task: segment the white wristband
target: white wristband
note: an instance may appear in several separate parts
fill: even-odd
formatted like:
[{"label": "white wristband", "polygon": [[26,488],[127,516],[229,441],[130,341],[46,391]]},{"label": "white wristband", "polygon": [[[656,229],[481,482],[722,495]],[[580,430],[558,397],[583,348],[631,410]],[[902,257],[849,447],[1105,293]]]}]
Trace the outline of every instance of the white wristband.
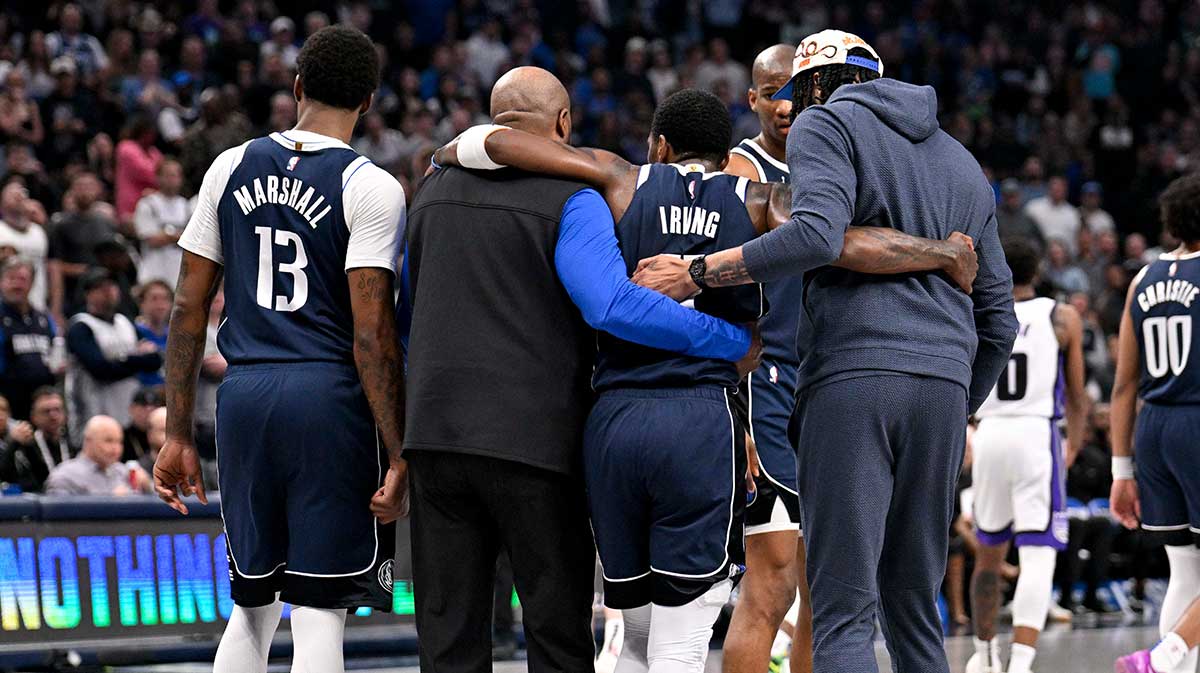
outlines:
[{"label": "white wristband", "polygon": [[1135,471],[1133,458],[1129,456],[1112,456],[1111,469],[1113,480],[1129,480],[1134,479]]},{"label": "white wristband", "polygon": [[495,162],[487,155],[485,144],[486,138],[495,131],[510,128],[502,125],[486,124],[471,127],[458,136],[457,149],[458,164],[464,168],[483,170],[493,170],[503,168],[503,165]]}]

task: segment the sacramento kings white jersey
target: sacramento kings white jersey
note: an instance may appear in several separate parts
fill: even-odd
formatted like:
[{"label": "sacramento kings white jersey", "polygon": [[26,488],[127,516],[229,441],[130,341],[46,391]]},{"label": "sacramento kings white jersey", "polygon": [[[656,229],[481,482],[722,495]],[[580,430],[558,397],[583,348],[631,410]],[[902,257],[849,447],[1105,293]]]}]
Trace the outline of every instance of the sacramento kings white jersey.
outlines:
[{"label": "sacramento kings white jersey", "polygon": [[1051,298],[1039,297],[1015,303],[1014,308],[1020,327],[1009,362],[987,399],[976,414],[979,418],[1001,416],[1032,416],[1052,419],[1061,417],[1063,386],[1061,348],[1053,324],[1053,313],[1058,302]]}]

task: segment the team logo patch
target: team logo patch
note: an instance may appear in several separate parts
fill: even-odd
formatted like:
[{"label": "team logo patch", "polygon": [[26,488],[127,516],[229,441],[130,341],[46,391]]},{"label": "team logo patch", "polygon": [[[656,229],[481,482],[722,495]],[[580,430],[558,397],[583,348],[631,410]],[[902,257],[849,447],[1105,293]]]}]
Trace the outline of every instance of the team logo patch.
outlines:
[{"label": "team logo patch", "polygon": [[394,560],[388,558],[380,567],[377,575],[380,586],[389,593],[393,593],[394,583],[393,575],[394,565]]},{"label": "team logo patch", "polygon": [[286,168],[290,171],[294,170],[300,159],[300,156],[294,156],[290,158]]},{"label": "team logo patch", "polygon": [[778,370],[776,366],[771,366],[769,372],[770,379],[771,383],[778,383]]}]

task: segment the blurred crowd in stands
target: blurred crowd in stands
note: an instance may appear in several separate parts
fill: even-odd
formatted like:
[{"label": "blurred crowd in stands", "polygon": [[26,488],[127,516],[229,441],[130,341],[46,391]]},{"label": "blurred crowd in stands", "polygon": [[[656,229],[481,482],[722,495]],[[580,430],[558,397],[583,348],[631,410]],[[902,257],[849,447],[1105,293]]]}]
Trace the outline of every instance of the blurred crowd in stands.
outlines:
[{"label": "blurred crowd in stands", "polygon": [[[1058,3],[919,0],[913,2],[789,0],[297,0],[285,3],[268,0],[53,0],[11,3],[0,16],[0,390],[0,480],[9,492],[145,492],[155,449],[163,442],[162,357],[180,251],[176,244],[206,169],[221,150],[296,123],[292,88],[295,60],[304,37],[332,22],[348,22],[373,36],[384,64],[383,84],[352,145],[397,176],[411,196],[434,148],[487,117],[489,87],[514,65],[538,65],[557,73],[571,93],[576,144],[601,147],[642,162],[655,103],[682,86],[709,89],[727,102],[738,140],[758,133],[756,116],[748,110],[749,63],[760,49],[829,27],[851,30],[877,47],[889,76],[937,88],[942,126],[976,155],[994,184],[1001,234],[1034,239],[1044,252],[1043,290],[1073,304],[1084,317],[1089,390],[1095,401],[1091,437],[1067,480],[1073,498],[1086,505],[1108,495],[1107,401],[1112,388],[1116,334],[1128,281],[1144,263],[1174,246],[1157,223],[1156,195],[1171,179],[1200,167],[1200,2],[1175,0],[1102,0]],[[211,457],[215,388],[226,366],[215,347],[220,301],[212,313],[198,412],[198,438]]]}]

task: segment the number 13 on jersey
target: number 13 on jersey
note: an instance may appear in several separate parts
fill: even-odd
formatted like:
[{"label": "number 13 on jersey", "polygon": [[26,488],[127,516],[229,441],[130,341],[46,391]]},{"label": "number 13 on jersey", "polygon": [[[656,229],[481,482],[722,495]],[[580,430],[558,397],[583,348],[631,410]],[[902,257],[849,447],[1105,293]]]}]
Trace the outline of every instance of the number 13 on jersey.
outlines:
[{"label": "number 13 on jersey", "polygon": [[[259,262],[257,280],[256,303],[263,308],[286,312],[295,311],[304,306],[308,297],[308,280],[304,270],[308,264],[308,260],[301,237],[293,231],[273,230],[269,227],[262,226],[254,228],[259,240]],[[290,298],[282,294],[276,295],[274,286],[275,274],[275,264],[274,253],[276,247],[295,248],[294,260],[290,262],[278,262],[278,273],[291,275],[293,282],[293,292]]]}]

